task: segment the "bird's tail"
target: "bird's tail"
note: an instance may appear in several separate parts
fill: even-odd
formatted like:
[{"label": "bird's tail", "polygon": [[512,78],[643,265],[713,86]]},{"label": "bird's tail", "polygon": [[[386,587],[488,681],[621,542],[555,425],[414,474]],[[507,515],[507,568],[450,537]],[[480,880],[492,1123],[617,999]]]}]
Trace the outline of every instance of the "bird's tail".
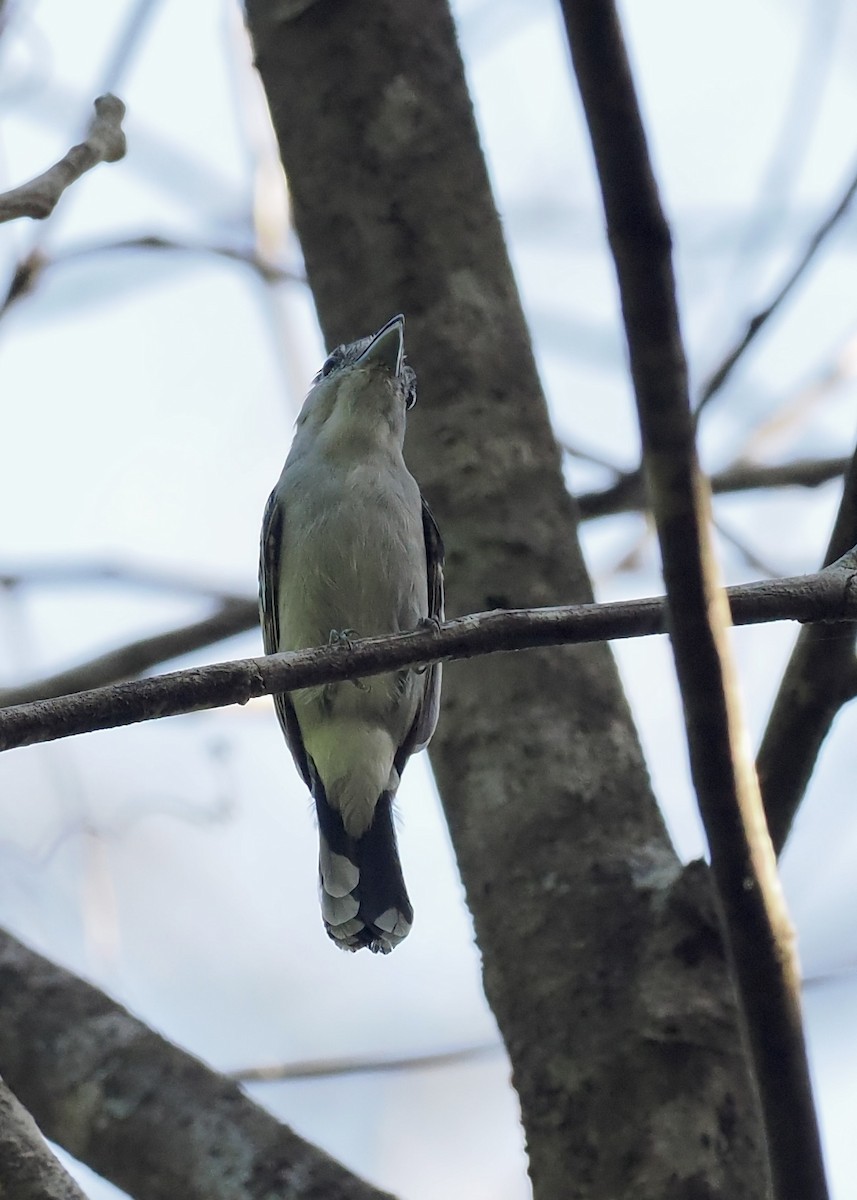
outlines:
[{"label": "bird's tail", "polygon": [[340,948],[355,951],[365,946],[377,953],[388,953],[406,937],[411,927],[413,915],[400,865],[392,811],[392,793],[383,791],[375,808],[372,823],[363,835],[357,838],[350,836],[345,829],[340,813],[329,804],[321,786],[314,788],[319,827],[320,846],[319,865],[322,915],[327,932]]}]

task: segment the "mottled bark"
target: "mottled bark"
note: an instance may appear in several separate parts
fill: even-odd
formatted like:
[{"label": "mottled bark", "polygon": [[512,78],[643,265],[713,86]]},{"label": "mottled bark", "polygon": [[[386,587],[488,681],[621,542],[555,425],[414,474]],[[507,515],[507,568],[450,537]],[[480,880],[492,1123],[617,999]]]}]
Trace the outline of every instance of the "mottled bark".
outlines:
[{"label": "mottled bark", "polygon": [[370,1186],[298,1136],[248,1099],[237,1085],[163,1039],[98,990],[25,947],[8,934],[0,930],[0,1065],[4,1078],[50,1138],[138,1200],[390,1200],[389,1195]]},{"label": "mottled bark", "polygon": [[[755,1197],[761,1165],[756,1117],[737,1031],[734,1001],[702,870],[682,874],[656,807],[612,656],[599,645],[476,660],[447,670],[443,716],[431,752],[483,958],[485,988],[508,1046],[521,1104],[537,1198]],[[567,494],[479,144],[446,0],[378,0],[370,6],[331,0],[288,22],[265,0],[249,0],[248,19],[289,182],[308,274],[328,344],[351,339],[403,310],[408,352],[421,384],[407,447],[408,458],[433,506],[446,541],[449,607],[453,613],[587,601],[591,591],[574,533],[575,509]]]},{"label": "mottled bark", "polygon": [[31,1116],[5,1084],[0,1080],[0,1200],[86,1200],[85,1195],[61,1165],[45,1142]]}]

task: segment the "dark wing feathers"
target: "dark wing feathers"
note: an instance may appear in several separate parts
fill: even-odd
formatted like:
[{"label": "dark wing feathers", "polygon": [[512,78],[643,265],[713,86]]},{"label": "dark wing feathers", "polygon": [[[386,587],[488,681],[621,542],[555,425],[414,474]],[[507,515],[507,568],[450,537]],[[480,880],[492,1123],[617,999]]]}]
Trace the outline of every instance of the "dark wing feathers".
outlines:
[{"label": "dark wing feathers", "polygon": [[[424,678],[423,696],[412,726],[395,758],[395,765],[400,776],[409,757],[427,746],[435,729],[439,715],[442,667],[440,663],[436,663],[427,668]],[[430,509],[422,497],[422,518],[426,555],[429,617],[441,623],[444,619],[444,581],[443,577],[444,549],[440,533]]]},{"label": "dark wing feathers", "polygon": [[429,507],[424,498],[421,497],[423,528],[426,550],[428,582],[429,616],[441,622],[444,620],[444,581],[443,576],[444,548],[440,532]]},{"label": "dark wing feathers", "polygon": [[[259,581],[260,589],[260,614],[264,647],[267,654],[277,653],[279,649],[279,608],[277,591],[279,574],[277,568],[281,551],[283,532],[283,511],[275,490],[270,496],[264,513],[261,538]],[[287,693],[273,695],[276,712],[287,743],[299,771],[307,787],[312,791],[312,776],[296,714]]]}]

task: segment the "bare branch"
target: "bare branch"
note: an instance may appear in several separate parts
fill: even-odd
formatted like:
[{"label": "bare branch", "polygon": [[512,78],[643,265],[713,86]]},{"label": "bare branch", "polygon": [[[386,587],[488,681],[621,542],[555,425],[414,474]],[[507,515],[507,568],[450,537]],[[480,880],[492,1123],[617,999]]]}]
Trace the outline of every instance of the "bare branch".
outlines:
[{"label": "bare branch", "polygon": [[[587,643],[662,633],[666,630],[665,605],[661,597],[620,602],[492,612],[461,617],[440,627],[290,653],[221,663],[0,709],[0,750],[215,707],[246,703],[252,698],[441,660],[460,659],[538,647]],[[746,624],[783,620],[839,622],[857,619],[857,558],[851,555],[816,575],[748,584],[727,590],[735,623]]]},{"label": "bare branch", "polygon": [[32,293],[38,285],[43,271],[48,264],[48,259],[37,246],[29,252],[16,266],[11,278],[5,295],[0,303],[0,319],[19,300]]},{"label": "bare branch", "polygon": [[159,0],[133,0],[123,14],[124,18],[117,32],[99,82],[99,90],[107,92],[115,90],[121,86],[122,80],[144,43],[145,28],[156,12]]},{"label": "bare branch", "polygon": [[[757,769],[773,844],[776,852],[781,852],[806,789],[823,743],[838,712],[854,695],[854,660],[857,623],[838,625],[835,630],[813,627],[801,631],[777,693],[757,757]],[[856,451],[846,475],[841,503],[825,556],[825,564],[839,559],[857,538],[857,455]]]},{"label": "bare branch", "polygon": [[449,1066],[491,1054],[496,1054],[502,1050],[502,1044],[498,1041],[491,1043],[467,1047],[458,1050],[385,1059],[353,1057],[315,1060],[270,1066],[245,1068],[229,1072],[228,1077],[239,1082],[268,1082],[328,1077],[351,1074],[381,1073]]},{"label": "bare branch", "polygon": [[773,564],[760,556],[748,545],[744,541],[742,537],[734,532],[723,522],[722,518],[714,516],[712,520],[713,526],[724,542],[732,547],[745,561],[748,566],[758,575],[762,577],[774,578],[783,576],[783,572],[776,569]]},{"label": "bare branch", "polygon": [[6,1200],[86,1200],[85,1194],[68,1174],[46,1144],[33,1119],[2,1080],[0,1081],[0,1194]]},{"label": "bare branch", "polygon": [[805,273],[826,240],[848,209],[857,191],[857,171],[855,171],[849,181],[840,200],[813,234],[796,266],[766,307],[755,314],[749,322],[744,333],[703,386],[697,410],[697,415],[723,387],[735,367],[759,333],[778,310]]},{"label": "bare branch", "polygon": [[[738,492],[793,487],[815,488],[841,476],[847,468],[851,459],[845,458],[828,459],[804,459],[786,463],[769,465],[738,461],[710,477],[710,487],[714,494],[729,494]],[[582,519],[589,519],[630,511],[643,511],[649,506],[640,469],[621,474],[615,483],[600,491],[580,494],[577,499]]]},{"label": "bare branch", "polygon": [[561,0],[602,191],[609,238],[617,273],[653,512],[658,530],[666,586],[670,634],[685,714],[692,773],[710,849],[712,867],[725,919],[725,934],[743,1010],[759,1088],[775,1196],[780,1200],[825,1200],[827,1190],[800,1016],[798,964],[753,765],[748,755],[727,637],[729,611],[711,546],[710,494],[698,465],[671,259],[671,239],[653,174],[622,33],[613,0]]},{"label": "bare branch", "polygon": [[559,440],[560,447],[564,453],[571,457],[609,471],[618,478],[624,474],[618,466],[601,455],[573,443],[564,437]]},{"label": "bare branch", "polygon": [[50,216],[64,191],[86,172],[102,162],[116,162],[124,156],[126,148],[125,136],[120,126],[126,109],[122,101],[109,93],[97,98],[94,103],[95,115],[90,125],[85,141],[71,148],[64,157],[45,172],[25,184],[0,195],[0,223],[26,216],[40,221]]},{"label": "bare branch", "polygon": [[267,1200],[274,1195],[280,1200],[390,1200],[389,1196],[365,1183],[246,1098],[237,1085],[163,1039],[97,989],[28,949],[5,931],[0,931],[0,1068],[5,1079],[29,1109],[46,1135],[138,1200]]},{"label": "bare branch", "polygon": [[200,649],[253,628],[258,624],[258,605],[257,600],[227,601],[211,616],[166,632],[134,641],[63,672],[29,683],[0,689],[0,708],[61,696],[99,687],[141,675],[159,664]]},{"label": "bare branch", "polygon": [[180,595],[198,596],[225,603],[246,600],[243,595],[232,593],[215,584],[193,575],[138,563],[96,559],[92,560],[50,560],[19,567],[12,566],[0,567],[0,586],[8,588],[66,586],[90,586],[94,584],[110,583]]},{"label": "bare branch", "polygon": [[216,256],[251,267],[267,283],[293,282],[306,283],[305,275],[273,262],[262,254],[254,247],[245,248],[218,243],[196,243],[162,235],[142,235],[140,236],[108,241],[93,241],[67,247],[53,256],[49,264],[54,266],[96,255],[132,250],[179,253]]},{"label": "bare branch", "polygon": [[[830,403],[834,392],[853,378],[857,370],[857,330],[852,327],[836,349],[816,368],[808,379],[802,380],[794,390],[768,414],[764,416],[743,436],[739,457],[754,461],[766,458],[768,444],[780,444],[784,438],[793,443],[799,441],[801,430],[805,429],[814,411]],[[845,458],[842,474],[847,468],[851,459]]]},{"label": "bare branch", "polygon": [[711,488],[714,494],[724,494],[754,490],[764,490],[791,487],[815,488],[843,475],[850,461],[847,457],[828,459],[802,459],[780,464],[761,464],[739,460],[711,477]]}]

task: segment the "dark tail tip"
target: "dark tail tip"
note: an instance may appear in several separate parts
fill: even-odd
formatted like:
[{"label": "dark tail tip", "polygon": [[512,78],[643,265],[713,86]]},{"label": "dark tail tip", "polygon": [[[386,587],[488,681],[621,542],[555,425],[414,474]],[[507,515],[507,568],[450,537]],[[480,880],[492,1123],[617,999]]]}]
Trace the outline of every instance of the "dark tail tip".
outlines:
[{"label": "dark tail tip", "polygon": [[407,936],[414,918],[403,877],[398,852],[393,819],[391,794],[385,791],[379,798],[370,827],[360,838],[351,838],[345,830],[339,813],[329,805],[322,789],[318,787],[316,798],[320,839],[320,888],[322,913],[326,930],[331,938],[340,948],[352,951],[365,947],[376,953],[388,953]]}]

